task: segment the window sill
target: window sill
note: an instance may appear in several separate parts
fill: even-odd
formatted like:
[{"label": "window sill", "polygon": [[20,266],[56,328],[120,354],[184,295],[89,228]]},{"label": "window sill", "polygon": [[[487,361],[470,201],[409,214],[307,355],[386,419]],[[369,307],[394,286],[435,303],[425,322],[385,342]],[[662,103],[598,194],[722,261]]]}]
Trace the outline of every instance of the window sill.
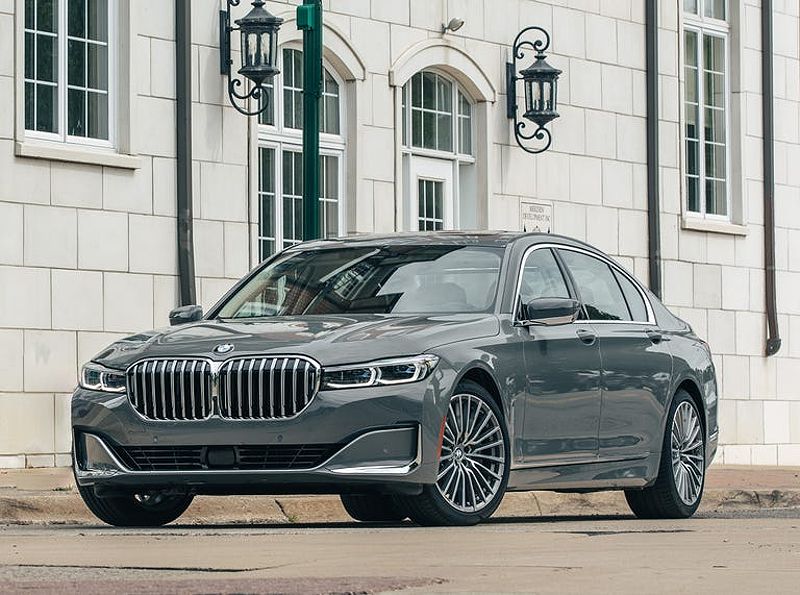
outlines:
[{"label": "window sill", "polygon": [[748,235],[748,230],[747,226],[735,224],[725,221],[718,221],[688,216],[683,216],[681,225],[682,229],[687,230],[716,233],[738,236],[744,236]]},{"label": "window sill", "polygon": [[34,158],[85,164],[132,170],[139,169],[141,165],[141,159],[137,156],[117,153],[112,151],[72,145],[60,145],[43,141],[25,140],[27,141],[15,143],[15,154],[20,157]]}]

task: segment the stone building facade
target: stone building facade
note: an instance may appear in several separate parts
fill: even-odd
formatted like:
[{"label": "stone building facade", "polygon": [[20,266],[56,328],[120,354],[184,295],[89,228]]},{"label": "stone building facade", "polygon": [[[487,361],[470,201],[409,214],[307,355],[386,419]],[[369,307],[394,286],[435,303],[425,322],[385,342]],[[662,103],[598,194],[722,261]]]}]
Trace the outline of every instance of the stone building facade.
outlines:
[{"label": "stone building facade", "polygon": [[[538,208],[553,231],[585,240],[615,256],[644,282],[649,282],[646,19],[645,0],[324,0],[326,73],[323,118],[323,198],[326,230],[338,234],[442,228],[523,229],[523,213]],[[111,341],[136,331],[167,324],[167,314],[178,302],[176,216],[176,62],[174,2],[155,0],[0,0],[0,468],[70,464],[69,398],[80,365]],[[800,465],[800,185],[800,7],[796,0],[774,0],[775,230],[778,321],[783,344],[777,355],[766,357],[765,244],[761,0],[659,0],[658,33],[660,227],[664,301],[712,345],[721,385],[719,463]],[[267,9],[287,19],[281,31],[282,73],[275,82],[270,110],[260,118],[245,118],[231,107],[219,69],[218,0],[192,0],[192,74],[194,238],[199,301],[207,308],[263,257],[302,238],[296,214],[302,199],[300,38],[293,15],[297,1],[267,2]],[[551,63],[564,71],[560,84],[560,118],[552,124],[552,150],[534,157],[518,148],[506,112],[505,64],[518,31],[535,23],[552,32]],[[465,20],[458,32],[441,32],[451,17]]]}]

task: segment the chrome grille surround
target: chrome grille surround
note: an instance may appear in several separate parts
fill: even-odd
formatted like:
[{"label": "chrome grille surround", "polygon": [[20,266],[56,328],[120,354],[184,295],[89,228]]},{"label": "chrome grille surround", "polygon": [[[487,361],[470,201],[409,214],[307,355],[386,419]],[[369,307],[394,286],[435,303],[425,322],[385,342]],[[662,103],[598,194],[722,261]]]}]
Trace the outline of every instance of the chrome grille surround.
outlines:
[{"label": "chrome grille surround", "polygon": [[314,360],[300,356],[260,356],[237,358],[224,362],[219,372],[219,412],[222,419],[241,420],[267,420],[290,419],[300,414],[310,403],[318,392],[321,379],[321,368]]},{"label": "chrome grille surround", "polygon": [[131,366],[127,371],[128,398],[131,405],[145,419],[159,421],[195,421],[210,418],[213,411],[212,402],[213,382],[212,365],[210,361],[195,359],[160,359],[141,361]]},{"label": "chrome grille surround", "polygon": [[129,402],[141,418],[152,421],[201,421],[217,416],[227,420],[243,421],[254,420],[281,420],[294,418],[306,408],[318,393],[321,380],[321,367],[315,360],[302,356],[243,356],[220,362],[200,358],[192,359],[171,358],[142,360],[130,366],[126,372]]}]

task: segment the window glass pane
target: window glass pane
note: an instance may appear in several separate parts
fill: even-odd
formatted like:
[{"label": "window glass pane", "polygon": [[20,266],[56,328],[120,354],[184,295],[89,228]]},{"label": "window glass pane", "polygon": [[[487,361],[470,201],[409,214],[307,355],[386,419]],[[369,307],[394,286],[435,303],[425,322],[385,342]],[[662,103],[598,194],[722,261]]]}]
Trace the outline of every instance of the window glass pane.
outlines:
[{"label": "window glass pane", "polygon": [[321,204],[322,227],[325,237],[335,237],[339,235],[338,214],[339,184],[339,161],[337,157],[333,156],[322,156],[321,161],[321,194],[320,198]]},{"label": "window glass pane", "polygon": [[324,74],[324,83],[323,98],[321,108],[322,112],[321,117],[322,122],[321,131],[330,134],[340,134],[340,120],[339,113],[340,107],[339,88],[338,84],[329,72],[325,69]]},{"label": "window glass pane", "polygon": [[100,90],[108,90],[108,50],[107,46],[92,44],[87,44],[88,62],[88,87]]},{"label": "window glass pane", "polygon": [[422,112],[416,110],[412,110],[412,145],[418,147],[423,146],[423,135]]},{"label": "window glass pane", "polygon": [[24,61],[25,73],[24,75],[26,79],[33,79],[36,77],[35,72],[35,34],[26,32],[24,37],[25,39],[25,56]]},{"label": "window glass pane", "polygon": [[422,73],[417,73],[412,79],[412,106],[418,108],[422,108]]},{"label": "window glass pane", "polygon": [[36,78],[41,81],[57,82],[57,38],[49,35],[37,35],[36,66]]},{"label": "window glass pane", "polygon": [[54,133],[58,131],[57,100],[57,87],[50,85],[40,84],[36,86],[36,130],[38,131]]},{"label": "window glass pane", "polygon": [[35,127],[35,87],[34,83],[26,82],[25,85],[25,128],[32,131]]},{"label": "window glass pane", "polygon": [[727,201],[727,193],[726,182],[719,180],[714,180],[708,179],[706,182],[706,209],[708,214],[723,216],[728,216]]},{"label": "window glass pane", "polygon": [[627,321],[631,320],[629,312],[621,290],[609,266],[596,258],[580,253],[566,250],[559,251],[575,280],[583,305],[590,320],[618,320]]},{"label": "window glass pane", "polygon": [[458,112],[459,130],[459,153],[467,155],[472,155],[472,109],[471,105],[463,93],[459,92],[459,108]]},{"label": "window glass pane", "polygon": [[436,132],[437,128],[436,121],[436,114],[433,112],[426,111],[422,113],[423,122],[422,148],[437,149],[437,139]]},{"label": "window glass pane", "polygon": [[84,42],[73,40],[68,40],[68,81],[69,85],[84,87],[86,84],[86,80],[85,76],[86,72],[85,53],[86,45]]},{"label": "window glass pane", "polygon": [[88,136],[95,139],[108,140],[109,136],[108,131],[108,95],[103,93],[88,92]]},{"label": "window glass pane", "polygon": [[527,304],[535,299],[544,298],[570,298],[566,283],[554,256],[550,249],[540,249],[532,252],[528,257],[524,266],[520,291],[520,306]]},{"label": "window glass pane", "polygon": [[58,0],[37,0],[36,21],[35,26],[37,30],[54,33],[58,32]]},{"label": "window glass pane", "polygon": [[704,0],[704,4],[705,8],[704,13],[706,17],[723,20],[727,20],[726,7],[726,0]]},{"label": "window glass pane", "polygon": [[691,212],[701,212],[700,183],[699,177],[693,177],[691,176],[687,178],[687,209]]},{"label": "window glass pane", "polygon": [[262,148],[258,151],[260,156],[259,165],[259,225],[260,259],[265,259],[275,253],[275,149],[269,148]]},{"label": "window glass pane", "polygon": [[698,54],[697,39],[698,35],[695,31],[687,30],[684,35],[685,47],[685,63],[687,66],[698,67],[698,62],[697,58]]},{"label": "window glass pane", "polygon": [[408,146],[408,104],[407,106],[408,83],[402,90],[401,96],[402,100],[402,146]]},{"label": "window glass pane", "polygon": [[25,0],[24,11],[25,11],[24,18],[24,27],[27,29],[35,29],[36,10],[35,6],[36,2],[35,0]]},{"label": "window glass pane", "polygon": [[274,104],[275,104],[274,97],[274,88],[272,84],[265,84],[266,90],[266,95],[260,99],[262,107],[266,104],[266,109],[258,114],[259,124],[272,126],[274,123],[274,111],[275,113]]},{"label": "window glass pane", "polygon": [[436,149],[450,152],[454,151],[452,133],[453,135],[453,119],[451,115],[438,114],[437,117],[437,144]]},{"label": "window glass pane", "polygon": [[614,269],[614,274],[622,290],[633,320],[639,322],[648,322],[648,317],[645,302],[640,292],[629,278]]},{"label": "window glass pane", "polygon": [[63,0],[68,2],[68,12],[67,16],[68,32],[70,36],[84,38],[86,37],[86,0]]},{"label": "window glass pane", "polygon": [[108,42],[108,0],[88,0],[87,21],[88,38],[97,41]]},{"label": "window glass pane", "polygon": [[86,92],[79,89],[69,89],[68,94],[67,121],[67,133],[72,136],[86,136]]},{"label": "window glass pane", "polygon": [[437,106],[436,101],[436,76],[434,73],[424,72],[422,78],[422,108],[435,110]]},{"label": "window glass pane", "polygon": [[698,10],[698,0],[683,0],[684,10],[685,11],[693,14],[697,14]]}]

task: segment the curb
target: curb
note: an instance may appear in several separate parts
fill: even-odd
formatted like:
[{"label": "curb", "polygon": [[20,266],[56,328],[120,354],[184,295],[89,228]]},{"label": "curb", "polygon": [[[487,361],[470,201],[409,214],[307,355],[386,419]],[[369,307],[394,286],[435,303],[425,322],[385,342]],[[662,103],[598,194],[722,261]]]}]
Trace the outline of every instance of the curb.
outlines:
[{"label": "curb", "polygon": [[[229,525],[319,523],[341,523],[352,522],[336,496],[292,496],[280,497],[258,496],[198,497],[178,523],[188,525]],[[494,516],[508,518],[531,518],[549,516],[627,516],[631,514],[621,492],[608,492],[589,494],[566,494],[551,492],[508,493]],[[4,496],[0,491],[0,525],[95,525],[100,524],[86,508],[77,493],[73,489],[46,493],[12,493]],[[710,489],[705,492],[700,511],[716,513],[796,509],[800,514],[800,490],[746,490]]]}]

